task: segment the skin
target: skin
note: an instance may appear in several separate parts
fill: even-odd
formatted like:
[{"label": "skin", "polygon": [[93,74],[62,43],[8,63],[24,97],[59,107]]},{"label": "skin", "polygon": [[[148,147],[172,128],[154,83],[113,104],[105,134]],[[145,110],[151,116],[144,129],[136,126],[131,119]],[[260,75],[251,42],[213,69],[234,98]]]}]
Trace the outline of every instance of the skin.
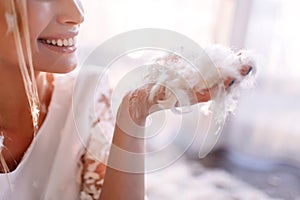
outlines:
[{"label": "skin", "polygon": [[[34,66],[38,89],[40,91],[46,91],[42,96],[39,92],[40,101],[48,106],[51,99],[53,89],[51,83],[53,80],[51,73],[65,73],[71,71],[76,67],[77,63],[75,52],[69,53],[58,53],[45,48],[44,44],[39,42],[39,38],[55,38],[67,35],[74,35],[78,34],[79,28],[84,19],[82,7],[79,0],[27,0],[29,18],[30,40]],[[7,151],[3,151],[3,155],[8,165],[10,170],[14,170],[18,165],[31,142],[33,138],[33,134],[32,119],[29,110],[29,106],[19,68],[16,52],[14,40],[12,33],[7,33],[7,26],[4,14],[7,9],[9,0],[1,0],[0,3],[0,100],[0,127],[3,131],[4,137],[10,139],[5,139],[4,144]],[[104,184],[100,198],[101,200],[110,199],[128,199],[132,200],[139,199],[144,199],[144,174],[134,174],[126,173],[107,167]],[[116,123],[113,140],[113,144],[132,152],[143,152],[144,148],[144,141],[142,140],[130,137]],[[146,118],[150,113],[150,109],[154,103],[145,107],[141,97],[140,102],[140,118],[132,120],[141,127],[144,125]],[[117,120],[125,118],[132,115],[128,111],[137,108],[129,108],[128,101],[131,96],[128,95],[123,98],[123,102],[119,108]],[[198,102],[208,101],[213,88],[202,91],[195,91],[197,96]],[[119,154],[112,152],[109,157],[109,162],[116,159],[126,163],[126,158],[121,159]],[[146,96],[149,95],[147,87],[137,89],[140,93]],[[233,79],[229,77],[224,80],[224,87],[228,88]],[[249,66],[245,66],[241,72],[243,76],[249,71]],[[132,164],[143,166],[144,160],[142,159]],[[43,122],[46,114],[42,114],[39,123],[40,127]],[[46,76],[47,84],[41,84]],[[143,134],[144,128],[136,130]],[[159,96],[155,100],[159,100]]]}]

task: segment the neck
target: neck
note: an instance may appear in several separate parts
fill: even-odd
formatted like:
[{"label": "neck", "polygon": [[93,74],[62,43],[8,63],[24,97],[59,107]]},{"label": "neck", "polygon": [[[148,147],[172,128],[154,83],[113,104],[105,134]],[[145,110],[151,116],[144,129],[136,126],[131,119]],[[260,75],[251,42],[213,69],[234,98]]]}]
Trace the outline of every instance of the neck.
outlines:
[{"label": "neck", "polygon": [[0,76],[0,121],[1,125],[7,129],[14,131],[17,127],[16,126],[22,123],[31,119],[31,115],[28,101],[26,95],[24,86],[22,78],[20,71],[17,67],[7,66],[0,66],[1,73]]},{"label": "neck", "polygon": [[[6,65],[4,66],[0,64],[0,72],[1,70],[0,79],[0,126],[13,131],[21,125],[32,126],[32,120],[29,103],[27,98],[21,73],[19,67]],[[52,83],[48,83],[54,81],[48,76],[46,79],[46,73],[42,72],[35,72],[35,78],[37,82],[38,91],[39,95],[39,99],[41,103],[48,105],[49,101],[52,91]],[[51,88],[49,87],[51,84]]]}]

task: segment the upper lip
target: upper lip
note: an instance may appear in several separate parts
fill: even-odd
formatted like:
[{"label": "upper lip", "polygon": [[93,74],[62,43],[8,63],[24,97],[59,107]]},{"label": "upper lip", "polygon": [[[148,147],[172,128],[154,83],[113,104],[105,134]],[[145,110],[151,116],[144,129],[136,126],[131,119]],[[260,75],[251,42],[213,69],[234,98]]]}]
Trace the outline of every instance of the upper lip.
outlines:
[{"label": "upper lip", "polygon": [[76,37],[78,35],[78,31],[74,32],[67,32],[63,33],[51,34],[39,37],[38,39],[48,39],[50,40],[55,39],[53,40],[62,39],[67,39]]}]

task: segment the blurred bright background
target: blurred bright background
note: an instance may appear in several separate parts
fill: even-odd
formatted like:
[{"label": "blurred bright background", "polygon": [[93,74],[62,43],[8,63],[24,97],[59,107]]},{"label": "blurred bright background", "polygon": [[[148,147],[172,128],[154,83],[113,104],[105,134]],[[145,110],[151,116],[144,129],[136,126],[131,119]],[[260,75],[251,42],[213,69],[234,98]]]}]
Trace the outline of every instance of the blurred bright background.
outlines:
[{"label": "blurred bright background", "polygon": [[[300,199],[300,172],[300,132],[300,67],[297,61],[299,56],[300,40],[300,28],[298,20],[300,19],[300,0],[159,0],[83,0],[86,14],[86,20],[82,27],[80,38],[80,47],[79,58],[82,63],[91,52],[104,41],[120,33],[140,28],[160,28],[172,30],[182,34],[192,39],[203,47],[216,43],[229,46],[235,49],[245,48],[253,50],[257,55],[259,73],[256,86],[254,90],[244,92],[241,96],[236,114],[229,118],[223,131],[221,139],[215,150],[225,149],[226,153],[217,154],[213,157],[198,161],[210,168],[221,168],[242,180],[272,197],[280,199]],[[223,197],[219,199],[235,199]],[[248,198],[252,199],[265,199],[263,198]],[[209,164],[214,159],[215,163]],[[218,164],[221,159],[222,163]]]}]

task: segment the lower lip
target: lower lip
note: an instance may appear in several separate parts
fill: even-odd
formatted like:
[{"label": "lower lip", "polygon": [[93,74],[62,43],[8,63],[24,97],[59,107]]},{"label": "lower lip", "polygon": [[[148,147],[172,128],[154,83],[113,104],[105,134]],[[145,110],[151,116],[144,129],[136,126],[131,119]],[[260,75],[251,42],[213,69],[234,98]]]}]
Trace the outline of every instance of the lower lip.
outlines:
[{"label": "lower lip", "polygon": [[67,54],[75,52],[77,49],[78,48],[74,45],[75,46],[56,46],[45,43],[38,41],[38,43],[47,48],[51,50],[52,51],[59,53],[63,53]]}]

